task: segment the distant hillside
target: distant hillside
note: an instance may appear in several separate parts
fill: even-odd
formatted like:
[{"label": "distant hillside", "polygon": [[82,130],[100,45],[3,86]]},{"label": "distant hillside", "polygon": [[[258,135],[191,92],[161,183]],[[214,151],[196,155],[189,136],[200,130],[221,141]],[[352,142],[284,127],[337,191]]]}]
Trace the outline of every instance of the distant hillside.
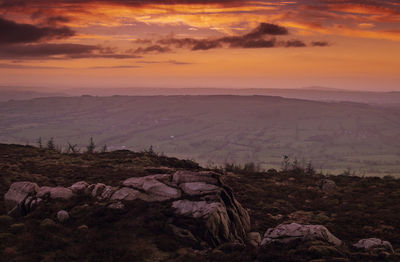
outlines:
[{"label": "distant hillside", "polygon": [[66,94],[65,93],[53,92],[40,92],[28,90],[18,90],[18,88],[14,88],[6,87],[8,88],[0,87],[0,102],[4,101],[13,100],[27,100],[35,98],[46,97],[66,96]]},{"label": "distant hillside", "polygon": [[0,103],[0,141],[36,144],[37,139],[41,136],[44,144],[51,136],[55,138],[55,143],[65,148],[67,141],[84,148],[92,136],[99,148],[106,143],[109,149],[126,149],[141,150],[148,149],[151,144],[156,152],[163,152],[169,155],[193,159],[205,165],[254,162],[260,164],[262,168],[281,167],[283,155],[288,155],[293,161],[296,157],[300,165],[310,160],[315,168],[337,173],[349,168],[359,174],[400,174],[400,109],[396,107],[382,107],[356,103],[319,102],[263,96],[131,96],[98,97],[84,96],[78,97],[41,98],[27,101],[12,101]]},{"label": "distant hillside", "polygon": [[391,104],[400,104],[400,92],[383,92],[361,91],[352,91],[341,89],[322,87],[317,86],[315,87],[306,87],[298,89],[263,88],[244,88],[240,89],[224,88],[93,88],[64,90],[63,92],[73,96],[80,95],[109,96],[116,95],[145,96],[170,95],[238,95],[247,96],[251,95],[274,96],[279,96],[289,98],[322,101],[343,101],[386,105]]}]

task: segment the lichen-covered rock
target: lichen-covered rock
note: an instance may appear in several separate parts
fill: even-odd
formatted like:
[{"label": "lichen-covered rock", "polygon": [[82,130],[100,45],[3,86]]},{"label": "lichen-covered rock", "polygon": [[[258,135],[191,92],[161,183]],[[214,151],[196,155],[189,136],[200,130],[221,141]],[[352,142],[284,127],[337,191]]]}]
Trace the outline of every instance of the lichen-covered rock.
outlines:
[{"label": "lichen-covered rock", "polygon": [[130,187],[138,189],[142,189],[146,181],[150,181],[155,180],[168,184],[171,182],[172,176],[173,175],[167,174],[155,174],[157,175],[152,175],[140,177],[135,177],[129,178],[124,181],[123,180],[123,185],[127,187]]},{"label": "lichen-covered rock", "polygon": [[39,191],[39,187],[36,183],[28,182],[14,182],[16,183],[12,183],[9,189],[5,195],[4,194],[4,198],[5,206],[7,211],[10,211],[14,210],[15,213],[24,213],[26,199],[30,197],[35,196],[38,191]]},{"label": "lichen-covered rock", "polygon": [[103,191],[99,197],[97,197],[103,200],[106,200],[111,198],[111,197],[115,191],[113,187],[109,186],[105,186],[105,187]]},{"label": "lichen-covered rock", "polygon": [[57,212],[57,220],[62,223],[64,223],[69,220],[69,216],[70,217],[68,212],[64,210],[61,210]]},{"label": "lichen-covered rock", "polygon": [[82,194],[84,193],[86,189],[89,185],[87,182],[84,181],[80,181],[75,183],[70,187],[69,188],[74,192],[72,193],[78,194]]},{"label": "lichen-covered rock", "polygon": [[288,243],[297,240],[304,241],[308,241],[319,240],[333,245],[338,246],[342,245],[342,241],[329,232],[327,228],[321,225],[303,225],[295,223],[289,224],[281,224],[274,228],[271,228],[267,230],[261,243],[261,246],[265,246],[274,243]]},{"label": "lichen-covered rock", "polygon": [[180,187],[185,194],[192,195],[199,195],[208,194],[212,193],[221,189],[221,188],[215,185],[204,183],[206,182],[191,182],[187,183],[184,183],[180,184]]},{"label": "lichen-covered rock", "polygon": [[382,239],[374,238],[369,238],[367,239],[362,239],[353,245],[355,248],[363,250],[368,252],[373,251],[382,251],[387,252],[391,254],[395,253],[394,252],[393,248],[390,242],[381,240]]},{"label": "lichen-covered rock", "polygon": [[131,188],[125,187],[123,187],[121,188],[112,194],[114,195],[111,196],[111,200],[121,200],[132,201],[137,199],[141,199],[143,198],[142,195],[144,194],[139,191]]},{"label": "lichen-covered rock", "polygon": [[169,186],[160,181],[167,180],[167,182],[170,175],[150,175],[152,176],[140,177],[135,177],[127,179],[123,183],[124,186],[129,187],[143,191],[144,191],[147,196],[144,200],[149,201],[162,201],[179,198],[181,196],[181,192],[177,188]]},{"label": "lichen-covered rock", "polygon": [[215,246],[228,242],[232,242],[236,240],[244,243],[248,231],[250,227],[250,219],[246,210],[233,198],[223,189],[221,193],[211,201],[201,200],[202,201],[183,200],[178,200],[173,202],[172,207],[178,216],[178,224],[179,222],[179,217],[192,218],[198,225],[198,227],[202,228],[203,234],[201,237],[207,241],[210,245]]},{"label": "lichen-covered rock", "polygon": [[60,199],[67,200],[73,197],[74,194],[73,193],[71,189],[59,186],[57,187],[52,187],[42,186],[44,187],[40,187],[39,191],[36,196],[40,198],[44,198],[48,197],[52,199]]},{"label": "lichen-covered rock", "polygon": [[93,197],[97,197],[101,196],[101,195],[103,192],[106,186],[106,185],[102,183],[99,183],[95,184],[91,193],[91,194]]}]

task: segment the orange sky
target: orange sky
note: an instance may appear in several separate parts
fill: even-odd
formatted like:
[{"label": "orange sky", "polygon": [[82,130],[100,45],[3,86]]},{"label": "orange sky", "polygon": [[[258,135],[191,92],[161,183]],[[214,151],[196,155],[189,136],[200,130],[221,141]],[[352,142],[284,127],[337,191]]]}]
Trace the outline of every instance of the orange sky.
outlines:
[{"label": "orange sky", "polygon": [[314,85],[360,90],[400,90],[400,4],[396,1],[263,1],[195,0],[166,1],[156,0],[147,1],[129,0],[32,0],[18,1],[0,0],[0,86],[40,86],[53,88],[80,87],[186,87],[295,88]]}]

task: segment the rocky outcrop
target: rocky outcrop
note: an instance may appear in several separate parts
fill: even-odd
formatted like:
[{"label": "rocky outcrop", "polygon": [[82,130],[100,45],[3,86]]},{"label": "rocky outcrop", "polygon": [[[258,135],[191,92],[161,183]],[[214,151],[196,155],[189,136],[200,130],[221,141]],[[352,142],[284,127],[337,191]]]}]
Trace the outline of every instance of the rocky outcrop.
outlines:
[{"label": "rocky outcrop", "polygon": [[369,238],[367,239],[362,239],[353,245],[356,249],[362,250],[368,252],[386,252],[389,254],[393,254],[394,252],[393,248],[390,242],[381,240],[382,239],[374,238]]},{"label": "rocky outcrop", "polygon": [[[76,195],[82,194],[95,199],[110,209],[121,210],[126,208],[126,201],[142,200],[148,202],[163,202],[168,201],[171,208],[171,227],[176,234],[186,238],[193,242],[199,243],[204,240],[213,247],[223,243],[235,241],[241,243],[245,243],[250,226],[250,219],[247,212],[234,197],[231,189],[223,184],[219,174],[212,172],[196,172],[178,171],[173,174],[163,174],[129,178],[122,182],[122,187],[113,187],[102,183],[98,183],[90,185],[84,181],[79,181],[68,188],[64,187],[38,187],[35,183],[22,184],[14,183],[7,194],[8,204],[11,207],[29,199],[29,203],[37,203],[40,199],[53,200],[67,200]],[[63,210],[57,213],[57,219],[63,223],[70,218],[68,212]],[[71,210],[72,217],[76,210]]]},{"label": "rocky outcrop", "polygon": [[34,197],[39,190],[39,186],[35,183],[29,182],[14,182],[10,187],[8,191],[4,196],[5,206],[9,214],[14,216],[23,215],[27,214],[30,210],[34,208],[40,200],[38,200]]},{"label": "rocky outcrop", "polygon": [[172,206],[178,216],[176,220],[179,224],[179,217],[187,219],[192,219],[198,222],[197,227],[202,228],[203,235],[202,238],[207,240],[207,242],[215,246],[225,242],[232,242],[237,240],[243,243],[246,239],[248,230],[250,229],[250,219],[246,210],[237,202],[232,193],[231,189],[222,184],[219,174],[211,172],[197,172],[199,173],[178,171],[173,176],[172,183],[176,183],[183,192],[185,197],[186,195],[191,199],[183,199],[172,202]]},{"label": "rocky outcrop", "polygon": [[321,225],[303,225],[295,223],[289,224],[281,224],[274,228],[271,228],[267,230],[262,241],[261,246],[266,246],[273,243],[288,243],[294,241],[308,241],[319,240],[332,245],[337,246],[342,245],[342,241],[329,232],[327,228]]}]

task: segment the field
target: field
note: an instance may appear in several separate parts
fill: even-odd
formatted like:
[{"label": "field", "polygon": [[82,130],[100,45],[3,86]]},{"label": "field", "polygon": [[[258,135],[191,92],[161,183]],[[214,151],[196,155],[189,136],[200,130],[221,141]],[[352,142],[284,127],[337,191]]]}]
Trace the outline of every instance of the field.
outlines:
[{"label": "field", "polygon": [[310,160],[315,169],[334,174],[354,172],[358,175],[400,175],[400,108],[347,102],[322,102],[266,96],[127,96],[95,97],[91,96],[43,98],[23,101],[0,102],[0,143],[19,143],[36,145],[37,138],[41,137],[44,145],[52,136],[57,145],[66,150],[67,143],[76,144],[83,150],[92,136],[99,149],[106,143],[109,150],[121,149],[146,150],[151,146],[159,153],[195,160],[206,166],[222,165],[226,163],[244,164],[253,161],[263,169],[280,168],[284,155],[288,155],[292,163],[296,158],[299,165],[304,165]]}]

